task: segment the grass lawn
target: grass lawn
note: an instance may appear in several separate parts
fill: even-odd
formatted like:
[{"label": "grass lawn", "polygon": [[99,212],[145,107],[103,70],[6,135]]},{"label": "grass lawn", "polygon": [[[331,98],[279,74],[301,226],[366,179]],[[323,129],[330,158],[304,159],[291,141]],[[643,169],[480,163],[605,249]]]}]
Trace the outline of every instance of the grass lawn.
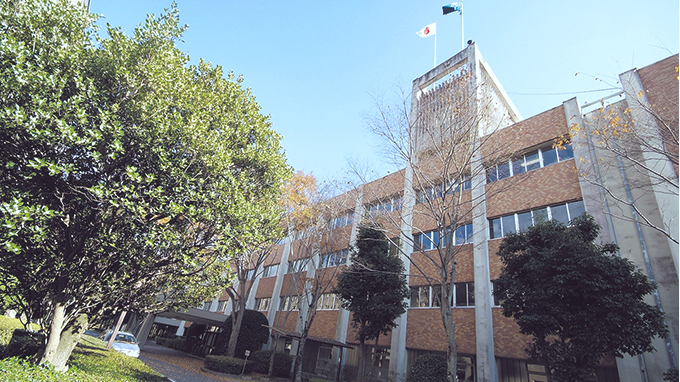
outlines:
[{"label": "grass lawn", "polygon": [[[31,365],[28,361],[14,358],[0,360],[0,373],[4,381],[62,382],[66,381],[89,382],[122,381],[129,382],[138,381],[161,382],[169,382],[167,378],[162,377],[139,360],[116,352],[112,350],[107,350],[103,341],[90,336],[84,335],[81,341],[75,348],[68,363],[70,369],[65,373],[60,373],[50,369]],[[18,320],[8,318],[0,315],[0,333],[24,328]],[[0,346],[5,345],[2,340],[6,337],[12,337],[0,334]]]}]

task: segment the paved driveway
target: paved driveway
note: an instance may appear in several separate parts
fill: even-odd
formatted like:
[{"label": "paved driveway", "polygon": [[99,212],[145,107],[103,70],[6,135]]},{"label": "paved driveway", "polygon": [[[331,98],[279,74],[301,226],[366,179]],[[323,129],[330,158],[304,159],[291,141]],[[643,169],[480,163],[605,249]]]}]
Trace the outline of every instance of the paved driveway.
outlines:
[{"label": "paved driveway", "polygon": [[139,359],[156,371],[175,382],[242,382],[242,380],[235,378],[229,378],[222,376],[218,376],[206,373],[200,370],[203,365],[203,359],[172,349],[157,345],[153,343],[147,342],[141,350]]}]

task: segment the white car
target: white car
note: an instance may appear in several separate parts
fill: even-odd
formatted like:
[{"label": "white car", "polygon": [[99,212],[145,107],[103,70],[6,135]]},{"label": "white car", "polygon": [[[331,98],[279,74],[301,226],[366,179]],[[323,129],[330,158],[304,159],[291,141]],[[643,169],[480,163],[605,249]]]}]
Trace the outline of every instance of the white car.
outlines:
[{"label": "white car", "polygon": [[[133,334],[125,332],[118,332],[112,346],[112,348],[116,351],[129,356],[137,358],[140,354],[140,350],[138,345],[136,339]],[[109,332],[104,336],[103,340],[107,343],[110,339],[111,333]]]}]

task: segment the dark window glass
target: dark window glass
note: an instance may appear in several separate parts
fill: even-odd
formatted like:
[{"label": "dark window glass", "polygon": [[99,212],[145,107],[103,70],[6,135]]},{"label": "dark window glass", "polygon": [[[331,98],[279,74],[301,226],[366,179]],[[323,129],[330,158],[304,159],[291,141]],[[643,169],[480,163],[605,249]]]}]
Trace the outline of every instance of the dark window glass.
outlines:
[{"label": "dark window glass", "polygon": [[465,243],[466,235],[465,230],[465,226],[461,226],[455,230],[455,245],[461,245]]},{"label": "dark window glass", "polygon": [[556,163],[558,161],[556,149],[552,148],[548,149],[542,150],[543,161],[543,165],[546,166]]},{"label": "dark window glass", "polygon": [[503,236],[516,232],[515,222],[514,217],[514,215],[512,215],[508,216],[502,217],[503,232]]},{"label": "dark window glass", "polygon": [[471,187],[471,178],[469,177],[465,177],[463,180],[462,186],[462,190],[469,190]]},{"label": "dark window glass", "polygon": [[410,287],[411,297],[410,307],[418,307],[419,301],[419,287]]},{"label": "dark window glass", "polygon": [[455,286],[455,305],[458,306],[468,306],[467,297],[467,292],[466,283],[456,283]]},{"label": "dark window glass", "polygon": [[526,172],[527,171],[529,171],[534,170],[540,168],[540,160],[539,156],[538,151],[536,151],[526,154],[525,159]]},{"label": "dark window glass", "polygon": [[507,162],[498,166],[498,180],[506,178],[510,176],[510,164]]},{"label": "dark window glass", "polygon": [[413,236],[413,251],[417,251],[421,250],[422,246],[422,234],[416,234],[414,235]]},{"label": "dark window glass", "polygon": [[566,144],[562,146],[564,147],[559,148],[558,150],[559,160],[563,161],[574,158],[573,150],[571,144]]},{"label": "dark window glass", "polygon": [[518,158],[520,159],[513,160],[512,164],[513,166],[513,175],[518,175],[525,172],[524,162],[524,158]]},{"label": "dark window glass", "polygon": [[439,242],[439,232],[437,231],[432,231],[429,236],[431,237],[431,249],[435,249]]},{"label": "dark window glass", "polygon": [[553,221],[554,220],[556,220],[565,224],[569,224],[569,217],[568,219],[567,209],[566,205],[560,205],[558,206],[554,206],[550,208]]},{"label": "dark window glass", "polygon": [[473,233],[472,224],[469,224],[465,226],[466,228],[466,242],[468,243],[472,243],[473,241],[473,237],[472,239]]},{"label": "dark window glass", "polygon": [[568,203],[569,213],[570,217],[572,220],[577,217],[584,213],[585,213],[585,209],[583,201],[580,201],[576,202]]},{"label": "dark window glass", "polygon": [[490,223],[490,238],[493,239],[502,237],[501,220],[500,218],[495,218],[497,219],[492,219]]},{"label": "dark window glass", "polygon": [[497,174],[497,168],[495,167],[491,167],[493,168],[487,169],[487,183],[491,183],[494,182],[498,179]]},{"label": "dark window glass", "polygon": [[532,227],[532,219],[531,212],[526,212],[524,213],[518,214],[518,217],[519,231],[526,231],[531,225]]},{"label": "dark window glass", "polygon": [[435,307],[440,307],[441,305],[441,286],[437,285],[439,286],[433,286],[432,289],[432,295],[433,293],[432,300],[432,306]]},{"label": "dark window glass", "polygon": [[548,217],[547,208],[543,208],[541,209],[532,211],[533,215],[533,223],[536,224],[540,222],[544,222],[548,220]]},{"label": "dark window glass", "polygon": [[474,287],[474,283],[465,283],[467,284],[468,294],[468,306],[474,306],[475,304]]}]

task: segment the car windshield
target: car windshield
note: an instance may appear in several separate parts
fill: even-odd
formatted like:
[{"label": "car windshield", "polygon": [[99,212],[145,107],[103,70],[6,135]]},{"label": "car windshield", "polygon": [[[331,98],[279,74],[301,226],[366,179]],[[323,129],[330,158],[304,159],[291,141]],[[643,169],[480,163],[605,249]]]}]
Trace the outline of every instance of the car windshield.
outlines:
[{"label": "car windshield", "polygon": [[116,342],[134,343],[136,342],[135,338],[131,335],[123,334],[117,334],[116,338]]}]

